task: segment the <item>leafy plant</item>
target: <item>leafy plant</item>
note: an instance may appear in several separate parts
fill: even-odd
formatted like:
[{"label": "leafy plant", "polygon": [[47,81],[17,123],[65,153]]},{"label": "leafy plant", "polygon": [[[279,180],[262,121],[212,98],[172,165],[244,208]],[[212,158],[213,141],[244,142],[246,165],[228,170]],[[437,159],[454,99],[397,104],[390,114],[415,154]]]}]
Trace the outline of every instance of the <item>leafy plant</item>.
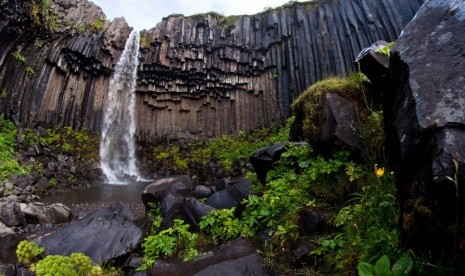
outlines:
[{"label": "leafy plant", "polygon": [[0,93],[0,98],[5,99],[6,99],[7,95],[7,89],[5,88],[3,88],[1,94]]},{"label": "leafy plant", "polygon": [[17,51],[12,54],[15,59],[16,60],[21,63],[25,64],[27,60],[25,56],[24,56],[20,53],[20,49],[18,47]]},{"label": "leafy plant", "polygon": [[358,266],[359,276],[401,276],[408,275],[412,271],[413,265],[413,260],[408,256],[404,256],[399,259],[391,266],[388,256],[384,255],[373,265],[366,262],[360,262]]},{"label": "leafy plant", "polygon": [[104,28],[105,24],[105,20],[103,19],[98,19],[94,21],[86,24],[86,28],[89,29],[94,32],[102,31]]},{"label": "leafy plant", "polygon": [[249,231],[247,226],[242,223],[239,219],[235,218],[234,212],[236,208],[232,208],[228,209],[216,210],[203,217],[199,223],[200,229],[208,233],[211,237],[214,244],[217,244],[231,240],[239,236],[251,236],[251,232]]},{"label": "leafy plant", "polygon": [[33,76],[35,73],[34,69],[32,67],[28,66],[26,69],[26,71],[29,76]]},{"label": "leafy plant", "polygon": [[[174,221],[173,226],[167,229],[161,231],[154,235],[150,235],[146,237],[142,245],[144,250],[143,263],[141,267],[137,270],[144,270],[152,266],[158,258],[165,256],[171,256],[176,253],[184,260],[186,261],[196,257],[200,254],[195,247],[198,239],[198,234],[189,231],[189,225],[178,219]],[[162,222],[157,221],[157,226]]]},{"label": "leafy plant", "polygon": [[46,248],[40,247],[35,243],[30,241],[24,240],[18,244],[16,252],[17,257],[19,262],[21,262],[27,264],[33,263],[38,257],[44,253],[45,249]]},{"label": "leafy plant", "polygon": [[392,47],[395,43],[396,42],[391,42],[389,43],[385,46],[375,51],[378,53],[388,56],[390,55],[390,51]]}]

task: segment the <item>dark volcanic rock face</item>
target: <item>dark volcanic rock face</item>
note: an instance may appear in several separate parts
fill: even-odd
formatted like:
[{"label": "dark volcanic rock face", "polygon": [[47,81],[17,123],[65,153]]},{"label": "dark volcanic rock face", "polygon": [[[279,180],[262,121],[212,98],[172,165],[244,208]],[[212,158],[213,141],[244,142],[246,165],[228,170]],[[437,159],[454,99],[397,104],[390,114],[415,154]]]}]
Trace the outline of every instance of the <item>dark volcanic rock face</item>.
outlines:
[{"label": "dark volcanic rock face", "polygon": [[410,248],[422,249],[425,254],[438,258],[452,259],[463,253],[465,236],[464,217],[465,203],[463,186],[465,182],[465,48],[465,3],[461,1],[452,1],[430,0],[422,7],[415,18],[406,28],[392,50],[390,62],[390,88],[386,96],[385,113],[391,165],[397,170],[397,184],[402,212],[402,227]]},{"label": "dark volcanic rock face", "polygon": [[222,133],[231,133],[272,124],[288,115],[290,102],[309,85],[328,76],[345,74],[351,67],[352,61],[361,49],[380,39],[390,41],[395,40],[402,29],[410,20],[421,5],[422,0],[405,0],[401,1],[385,0],[340,0],[295,4],[288,7],[250,16],[224,17],[213,14],[188,17],[174,16],[165,19],[153,29],[142,33],[142,53],[138,84],[138,106],[139,138],[149,140],[156,136],[197,136],[201,137],[216,136]]},{"label": "dark volcanic rock face", "polygon": [[[321,0],[310,3],[296,3],[286,7],[249,16],[223,17],[214,13],[189,17],[175,16],[168,17],[151,30],[142,32],[140,65],[138,73],[137,104],[138,139],[150,142],[162,137],[186,137],[207,138],[225,133],[234,134],[239,131],[276,124],[288,115],[290,102],[303,90],[316,81],[331,75],[341,75],[351,69],[352,61],[360,50],[378,40],[393,41],[419,8],[423,0]],[[108,22],[100,8],[86,0],[56,0],[49,10],[50,16],[31,17],[33,1],[0,1],[0,108],[7,117],[29,126],[41,125],[51,127],[70,125],[76,128],[84,127],[90,130],[100,131],[102,107],[105,105],[109,82],[113,67],[121,53],[130,30],[123,18]]]},{"label": "dark volcanic rock face", "polygon": [[1,93],[0,106],[3,113],[17,122],[23,123],[28,126],[44,125],[50,127],[70,125],[77,128],[84,127],[91,130],[100,130],[101,111],[106,99],[106,94],[113,66],[121,54],[130,29],[124,19],[116,19],[111,22],[105,20],[105,16],[99,7],[86,0],[64,1],[56,1],[50,6],[48,19],[43,18],[37,23],[32,19],[33,1],[3,1],[0,7],[0,88]]}]

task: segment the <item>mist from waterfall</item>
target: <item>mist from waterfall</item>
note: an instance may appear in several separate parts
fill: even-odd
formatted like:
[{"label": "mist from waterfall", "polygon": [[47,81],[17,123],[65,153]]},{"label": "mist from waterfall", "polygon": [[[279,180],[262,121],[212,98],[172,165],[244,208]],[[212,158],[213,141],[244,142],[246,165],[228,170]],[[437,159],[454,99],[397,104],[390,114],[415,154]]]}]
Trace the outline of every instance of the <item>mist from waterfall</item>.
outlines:
[{"label": "mist from waterfall", "polygon": [[110,82],[107,105],[104,113],[101,134],[100,148],[101,168],[107,179],[107,182],[111,184],[126,184],[130,182],[143,180],[136,165],[135,146],[135,132],[136,128],[135,111],[135,91],[137,75],[139,48],[139,31],[133,30],[130,34],[126,42],[125,48],[118,62],[115,67],[113,76]]}]

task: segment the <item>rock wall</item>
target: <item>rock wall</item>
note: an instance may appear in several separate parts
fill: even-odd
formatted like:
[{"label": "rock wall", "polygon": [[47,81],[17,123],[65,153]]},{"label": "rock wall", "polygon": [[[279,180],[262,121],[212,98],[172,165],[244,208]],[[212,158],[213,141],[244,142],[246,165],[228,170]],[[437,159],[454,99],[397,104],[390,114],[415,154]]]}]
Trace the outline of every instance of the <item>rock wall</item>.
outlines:
[{"label": "rock wall", "polygon": [[[394,40],[418,9],[424,0],[319,0],[311,2],[289,4],[284,7],[249,16],[236,16],[224,17],[213,13],[188,17],[170,16],[148,31],[142,32],[140,64],[137,91],[138,141],[152,141],[162,137],[177,138],[181,137],[206,138],[226,133],[233,134],[243,130],[277,124],[289,115],[289,103],[302,91],[314,82],[330,75],[342,75],[351,70],[352,61],[361,49],[379,39]],[[27,126],[57,127],[66,125],[100,131],[102,108],[105,104],[109,81],[113,67],[120,55],[130,30],[124,19],[117,19],[112,22],[104,21],[105,17],[100,8],[85,0],[57,0],[45,11],[31,0],[17,1],[0,0],[0,107],[4,115]]]},{"label": "rock wall", "polygon": [[389,88],[385,94],[384,112],[390,165],[396,172],[396,183],[401,211],[401,223],[406,247],[416,250],[416,255],[432,259],[433,263],[447,264],[458,272],[465,271],[464,261],[465,245],[465,106],[465,2],[458,0],[429,0],[422,7],[415,18],[407,26],[391,51],[389,74]]},{"label": "rock wall", "polygon": [[47,14],[34,1],[0,1],[0,105],[2,113],[16,122],[32,127],[39,125],[50,127],[70,125],[76,128],[86,128],[92,130],[100,130],[101,112],[113,67],[122,51],[130,29],[124,19],[116,19],[111,22],[105,20],[105,16],[99,7],[85,0],[77,1],[56,0],[47,10]]},{"label": "rock wall", "polygon": [[361,49],[380,39],[390,41],[395,40],[402,29],[413,17],[424,0],[330,0],[300,3],[250,16],[224,17],[214,13],[186,17],[175,15],[166,18],[153,29],[142,32],[142,50],[138,86],[138,135],[141,140],[153,140],[156,136],[183,137],[208,137],[276,124],[289,115],[289,105],[297,95],[311,84],[328,76],[345,74],[352,69],[352,62]]}]

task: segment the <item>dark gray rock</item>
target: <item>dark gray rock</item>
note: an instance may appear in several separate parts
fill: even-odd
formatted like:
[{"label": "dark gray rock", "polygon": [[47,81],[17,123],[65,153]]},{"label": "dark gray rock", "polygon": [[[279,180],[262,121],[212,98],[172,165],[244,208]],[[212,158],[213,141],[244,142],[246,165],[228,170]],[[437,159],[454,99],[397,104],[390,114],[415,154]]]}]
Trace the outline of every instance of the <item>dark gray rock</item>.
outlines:
[{"label": "dark gray rock", "polygon": [[180,196],[175,196],[171,193],[167,193],[164,197],[161,202],[161,211],[163,218],[163,227],[169,227],[173,225],[174,220],[181,217],[183,213],[184,197]]},{"label": "dark gray rock", "polygon": [[21,204],[21,211],[26,219],[29,223],[50,224],[59,224],[69,222],[72,218],[72,214],[70,208],[60,203],[56,203],[48,205],[38,202],[33,202],[35,203]]},{"label": "dark gray rock", "polygon": [[150,207],[148,205],[149,202],[161,202],[168,193],[170,193],[175,196],[186,196],[190,194],[193,190],[193,185],[192,181],[190,177],[186,175],[182,176],[176,176],[167,178],[163,178],[155,181],[147,186],[144,190],[141,196],[144,205],[147,211]]},{"label": "dark gray rock", "polygon": [[396,173],[396,182],[400,206],[404,241],[406,246],[424,253],[441,262],[448,262],[465,253],[463,245],[465,226],[461,223],[465,218],[465,190],[461,188],[465,183],[465,50],[465,2],[456,0],[447,1],[439,0],[430,0],[423,5],[414,19],[406,27],[391,51],[389,74],[389,90],[385,97],[384,111],[390,164]]},{"label": "dark gray rock", "polygon": [[24,215],[21,211],[20,205],[18,202],[14,201],[6,201],[4,202],[0,202],[0,221],[4,223],[6,226],[11,227],[20,226],[24,226],[26,222]]},{"label": "dark gray rock", "polygon": [[201,185],[197,185],[194,190],[194,197],[197,198],[204,198],[210,196],[212,193],[212,189],[209,187],[208,187]]},{"label": "dark gray rock", "polygon": [[207,199],[206,204],[211,206],[217,209],[226,209],[238,206],[243,199],[247,198],[250,194],[250,181],[244,178],[241,178],[230,182],[227,188],[223,190],[216,192]]},{"label": "dark gray rock", "polygon": [[362,146],[360,138],[356,132],[355,127],[358,121],[358,118],[354,103],[335,93],[326,93],[323,105],[323,112],[321,130],[321,139],[313,142],[316,145],[312,148],[323,151],[332,152],[334,149],[345,148],[355,152],[361,152]]},{"label": "dark gray rock", "polygon": [[121,204],[114,204],[114,205],[96,212],[82,219],[57,230],[56,232],[42,238],[39,242],[40,245],[45,247],[49,255],[50,254],[68,255],[74,252],[81,252],[89,256],[94,262],[99,263],[115,258],[123,256],[133,251],[138,245],[142,236],[142,231],[132,222],[133,215],[128,206]]},{"label": "dark gray rock", "polygon": [[229,275],[233,276],[254,275],[268,275],[263,267],[262,258],[256,254],[256,247],[250,242],[243,239],[237,239],[230,243],[222,246],[213,254],[209,254],[188,262],[175,264],[171,264],[163,262],[159,262],[149,270],[148,275],[180,275],[187,276],[191,275],[202,276],[220,276]]},{"label": "dark gray rock", "polygon": [[2,263],[6,264],[13,263],[17,262],[16,254],[16,250],[18,243],[19,245],[20,240],[19,236],[16,234],[14,230],[8,227],[0,221],[0,264]]},{"label": "dark gray rock", "polygon": [[356,58],[354,64],[357,70],[359,70],[366,75],[371,82],[378,84],[375,86],[380,87],[385,83],[388,74],[389,62],[389,56],[378,52],[389,44],[385,41],[377,41],[370,46],[362,50]]},{"label": "dark gray rock", "polygon": [[254,153],[249,158],[251,163],[258,178],[262,184],[266,184],[266,176],[268,172],[272,169],[274,165],[279,159],[282,153],[284,152],[286,144],[285,142],[281,142],[273,145],[269,147],[260,148]]},{"label": "dark gray rock", "polygon": [[189,222],[193,225],[197,227],[198,227],[201,217],[208,215],[211,212],[215,210],[215,208],[206,204],[199,202],[197,199],[193,198],[186,198],[184,201],[184,205],[183,207],[184,213]]},{"label": "dark gray rock", "polygon": [[299,210],[299,230],[302,235],[310,236],[313,235],[324,232],[325,228],[327,224],[327,220],[321,213],[316,210],[306,208]]},{"label": "dark gray rock", "polygon": [[14,264],[0,264],[0,275],[9,276],[16,276],[16,269]]}]

